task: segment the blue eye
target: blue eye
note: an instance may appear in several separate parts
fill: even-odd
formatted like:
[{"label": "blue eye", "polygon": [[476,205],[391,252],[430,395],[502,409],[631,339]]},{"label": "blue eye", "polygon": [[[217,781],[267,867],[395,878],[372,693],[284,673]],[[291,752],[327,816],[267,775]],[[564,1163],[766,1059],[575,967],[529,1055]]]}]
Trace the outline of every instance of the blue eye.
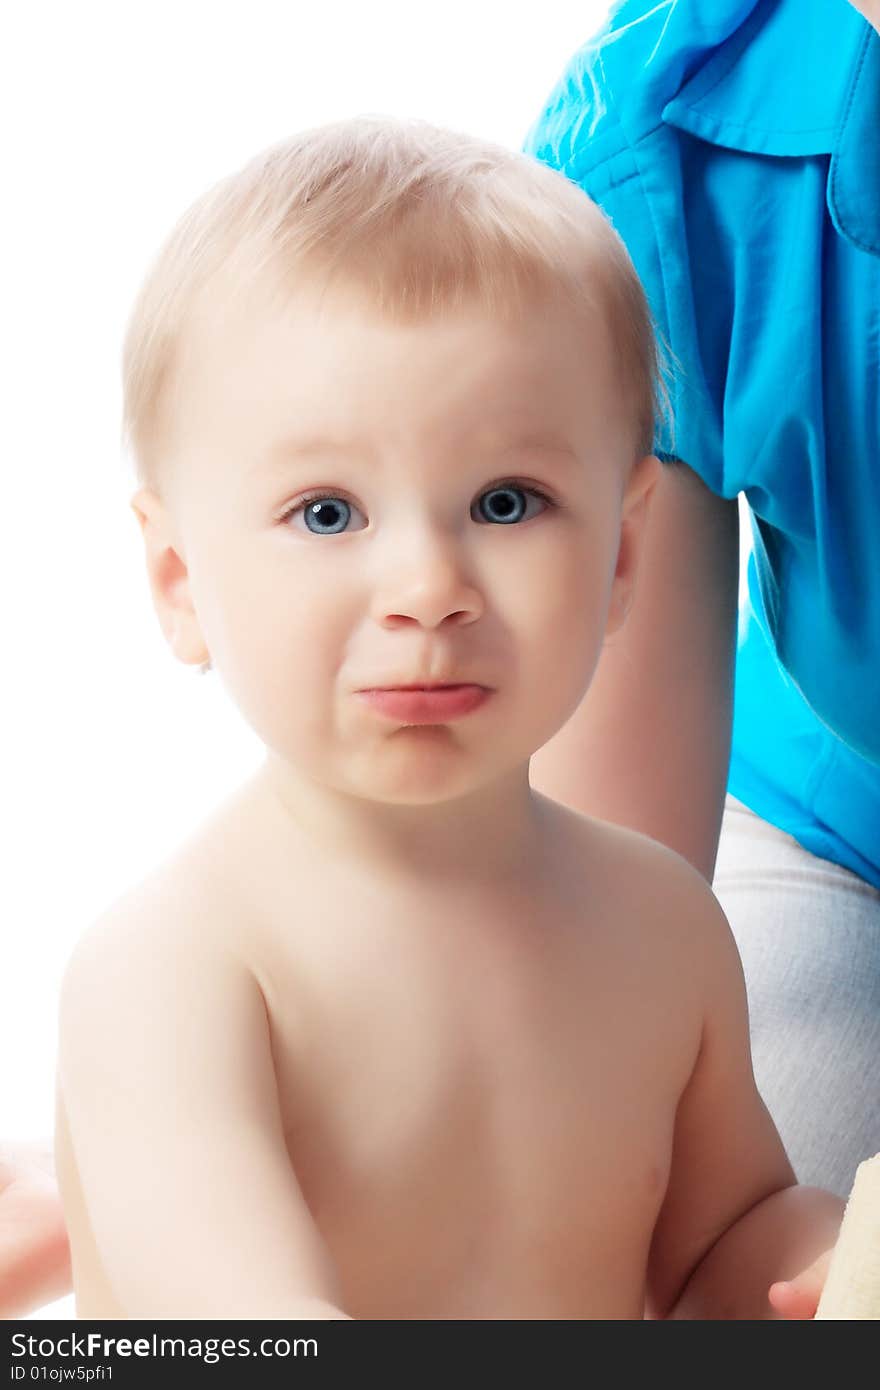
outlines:
[{"label": "blue eye", "polygon": [[503,484],[491,488],[482,494],[475,506],[483,520],[496,524],[508,525],[520,522],[525,518],[529,498],[536,498],[546,506],[553,505],[548,497],[536,489],[526,489],[510,484]]},{"label": "blue eye", "polygon": [[319,494],[315,493],[302,499],[285,513],[281,520],[286,521],[298,514],[302,515],[307,530],[316,535],[333,535],[345,532],[353,513],[359,510],[343,497],[333,494]]},{"label": "blue eye", "polygon": [[[482,493],[471,509],[471,518],[494,524],[507,525],[515,524],[557,504],[537,488],[520,486],[512,483],[501,483],[493,486]],[[315,492],[302,498],[285,512],[280,520],[286,523],[298,516],[302,517],[305,527],[311,534],[327,536],[342,534],[347,531],[353,514],[361,515],[358,508],[341,495]],[[540,504],[538,512],[528,513],[529,500]]]},{"label": "blue eye", "polygon": [[308,528],[317,534],[334,534],[344,530],[350,518],[351,510],[347,502],[340,498],[328,498],[309,502],[304,508],[303,515]]}]

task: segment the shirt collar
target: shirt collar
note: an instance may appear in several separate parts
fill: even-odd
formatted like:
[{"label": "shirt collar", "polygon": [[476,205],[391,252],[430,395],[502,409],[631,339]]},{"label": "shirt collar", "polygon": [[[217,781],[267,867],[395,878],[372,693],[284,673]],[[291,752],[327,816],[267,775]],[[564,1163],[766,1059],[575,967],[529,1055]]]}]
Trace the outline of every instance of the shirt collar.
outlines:
[{"label": "shirt collar", "polygon": [[753,153],[779,156],[831,155],[827,195],[829,210],[837,230],[861,248],[880,255],[880,36],[846,0],[769,0],[759,3],[743,23],[684,84],[663,109],[663,120],[713,144]]}]

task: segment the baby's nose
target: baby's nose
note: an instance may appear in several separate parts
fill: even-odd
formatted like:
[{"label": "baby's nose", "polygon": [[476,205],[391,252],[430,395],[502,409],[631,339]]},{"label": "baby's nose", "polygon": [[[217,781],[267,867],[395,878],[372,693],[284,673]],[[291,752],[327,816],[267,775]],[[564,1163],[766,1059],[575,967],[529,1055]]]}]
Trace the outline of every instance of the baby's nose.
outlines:
[{"label": "baby's nose", "polygon": [[373,617],[381,624],[398,624],[408,620],[434,628],[447,620],[462,624],[474,621],[483,613],[484,602],[460,548],[449,538],[430,538],[423,535],[409,553],[392,558],[375,585],[372,604]]}]

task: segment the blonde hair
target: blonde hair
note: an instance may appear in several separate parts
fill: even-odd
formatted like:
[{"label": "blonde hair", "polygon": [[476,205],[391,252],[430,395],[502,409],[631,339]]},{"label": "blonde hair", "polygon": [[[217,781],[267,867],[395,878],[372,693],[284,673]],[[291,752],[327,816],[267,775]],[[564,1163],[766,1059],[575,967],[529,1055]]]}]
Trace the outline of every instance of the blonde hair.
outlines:
[{"label": "blonde hair", "polygon": [[291,293],[304,278],[330,280],[339,274],[380,312],[406,323],[476,300],[494,315],[505,316],[537,291],[564,294],[575,311],[599,311],[607,324],[627,412],[632,414],[635,453],[651,453],[655,418],[667,399],[647,302],[624,245],[600,209],[576,185],[531,157],[482,140],[420,122],[370,116],[342,121],[300,133],[265,150],[205,192],[183,215],[158,253],[133,304],[123,348],[123,446],[130,451],[140,485],[157,486],[187,330],[210,294],[222,285],[224,306],[270,282],[278,293]]}]

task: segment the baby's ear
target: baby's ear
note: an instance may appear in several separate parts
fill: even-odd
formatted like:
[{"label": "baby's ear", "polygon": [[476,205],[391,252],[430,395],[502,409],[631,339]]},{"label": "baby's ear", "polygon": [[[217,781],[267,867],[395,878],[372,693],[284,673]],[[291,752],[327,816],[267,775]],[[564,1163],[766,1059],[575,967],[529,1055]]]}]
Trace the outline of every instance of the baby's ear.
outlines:
[{"label": "baby's ear", "polygon": [[645,455],[634,465],[626,482],[621,511],[620,537],[605,635],[611,636],[622,627],[633,601],[639,561],[641,556],[649,510],[649,502],[663,466],[654,455]]},{"label": "baby's ear", "polygon": [[176,530],[165,505],[156,493],[148,489],[139,489],[129,502],[142,530],[148,576],[153,603],[162,631],[174,654],[183,664],[200,665],[210,660],[191,597],[188,572]]}]

